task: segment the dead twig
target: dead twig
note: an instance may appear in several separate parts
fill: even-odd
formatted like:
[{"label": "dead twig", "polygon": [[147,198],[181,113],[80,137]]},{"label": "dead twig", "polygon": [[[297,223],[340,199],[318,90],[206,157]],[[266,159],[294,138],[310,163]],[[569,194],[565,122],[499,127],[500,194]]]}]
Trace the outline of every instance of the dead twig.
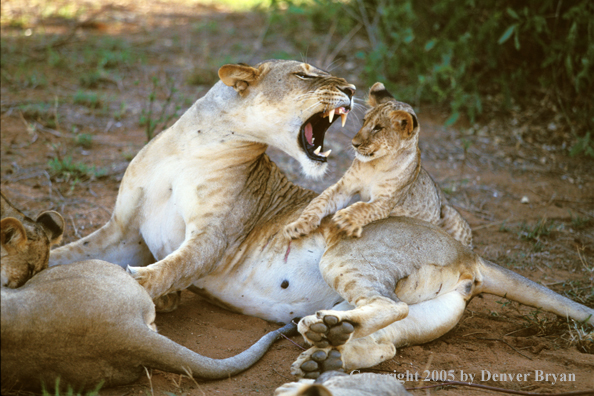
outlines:
[{"label": "dead twig", "polygon": [[330,55],[327,56],[324,64],[324,68],[328,68],[334,61],[336,57],[340,52],[349,42],[354,36],[362,27],[362,24],[359,24],[353,28],[334,48]]},{"label": "dead twig", "polygon": [[331,40],[337,26],[337,20],[335,19],[332,23],[328,32],[325,38],[322,46],[319,52],[319,54],[315,61],[317,65],[325,69],[328,66],[324,60],[324,54],[328,52]]},{"label": "dead twig", "polygon": [[71,221],[74,231],[76,237],[80,239],[81,237],[75,224],[73,217],[70,215],[68,215]]},{"label": "dead twig", "polygon": [[81,21],[74,23],[67,34],[57,39],[52,42],[38,45],[32,48],[37,51],[45,51],[50,48],[57,48],[66,44],[76,35],[76,31],[80,28],[91,23],[101,14],[105,11],[106,7],[102,7],[87,18]]},{"label": "dead twig", "polygon": [[[189,368],[183,367],[184,370],[189,379],[193,381],[194,383],[198,388],[202,394],[204,396],[206,396],[205,392],[202,389],[199,384],[195,379],[192,372]],[[181,381],[180,382],[181,384]]]},{"label": "dead twig", "polygon": [[280,334],[281,336],[289,341],[295,345],[302,350],[306,350],[306,348],[304,348],[298,344],[296,343],[285,335],[281,333]]},{"label": "dead twig", "polygon": [[294,379],[287,377],[279,373],[271,366],[270,366],[273,372],[280,376],[281,377],[291,382],[295,380]]},{"label": "dead twig", "polygon": [[152,375],[147,368],[143,366],[145,370],[146,374],[148,378],[151,390],[151,396],[154,396],[154,393],[152,381]]}]

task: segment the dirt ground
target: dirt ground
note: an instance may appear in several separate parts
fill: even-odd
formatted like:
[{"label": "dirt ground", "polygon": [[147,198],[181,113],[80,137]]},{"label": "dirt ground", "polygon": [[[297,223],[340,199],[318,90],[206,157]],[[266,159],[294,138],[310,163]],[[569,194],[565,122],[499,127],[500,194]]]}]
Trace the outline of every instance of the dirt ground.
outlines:
[{"label": "dirt ground", "polygon": [[[61,211],[67,223],[65,244],[93,232],[109,219],[125,167],[147,140],[141,117],[147,112],[150,94],[155,91],[155,115],[168,100],[167,78],[173,81],[177,90],[168,112],[180,114],[216,80],[216,68],[227,62],[252,62],[282,55],[300,59],[305,40],[312,62],[327,50],[326,37],[333,46],[342,39],[331,35],[287,37],[272,18],[257,12],[232,12],[221,7],[206,7],[187,1],[174,5],[156,1],[134,4],[122,0],[94,8],[78,18],[79,23],[57,18],[41,18],[38,10],[3,1],[3,16],[38,15],[17,26],[2,25],[2,52],[1,183],[3,193],[31,216],[46,208]],[[594,307],[594,160],[569,157],[562,140],[536,141],[529,136],[553,134],[556,126],[538,125],[538,116],[514,114],[505,119],[485,119],[473,127],[463,121],[448,129],[442,126],[447,115],[434,108],[417,108],[422,129],[420,146],[424,165],[473,228],[476,253],[590,307]],[[472,373],[475,383],[513,390],[552,393],[594,389],[594,355],[582,352],[580,341],[591,328],[497,297],[485,295],[470,302],[460,323],[446,335],[428,344],[400,349],[394,358],[366,371],[395,375],[418,372],[418,379],[404,382],[409,389],[437,383],[424,380],[427,370],[435,379],[452,369],[456,382]],[[223,310],[184,290],[179,310],[156,317],[160,333],[203,355],[220,359],[239,353],[278,325]],[[130,385],[101,391],[101,395],[215,395],[272,394],[276,387],[293,379],[288,369],[305,345],[300,337],[279,340],[259,363],[242,374],[222,381],[197,381],[158,371]],[[320,182],[304,179],[296,162],[275,149],[268,152],[294,182],[319,192],[337,180],[351,163],[350,141],[360,126],[363,112],[360,108],[344,129],[333,126],[326,136],[326,145],[332,149],[330,173]],[[363,36],[356,36],[337,54],[334,72],[358,85],[357,98],[365,99],[366,86],[358,77],[362,66],[348,56],[366,44]],[[491,391],[461,386],[450,386],[412,391],[416,395],[483,395]],[[57,169],[56,163],[69,163],[87,165],[83,168]],[[109,66],[115,49],[127,55]],[[501,373],[514,374],[514,380],[500,381]],[[79,92],[95,92],[97,97],[80,98]],[[152,82],[155,75],[160,81],[157,89]]]}]

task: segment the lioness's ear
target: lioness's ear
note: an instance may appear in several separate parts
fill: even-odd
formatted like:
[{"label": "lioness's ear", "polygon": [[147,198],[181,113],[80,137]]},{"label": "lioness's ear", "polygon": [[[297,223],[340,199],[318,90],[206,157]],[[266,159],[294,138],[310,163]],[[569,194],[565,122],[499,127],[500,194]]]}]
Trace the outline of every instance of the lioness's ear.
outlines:
[{"label": "lioness's ear", "polygon": [[392,124],[396,130],[400,133],[401,137],[405,139],[410,137],[413,133],[414,129],[417,127],[418,123],[415,116],[410,113],[403,110],[395,110],[389,113]]},{"label": "lioness's ear", "polygon": [[53,211],[44,211],[37,217],[36,222],[38,224],[43,228],[50,241],[50,246],[58,243],[61,241],[64,230],[65,224],[63,217],[57,212]]},{"label": "lioness's ear", "polygon": [[248,87],[256,82],[260,76],[260,70],[250,66],[241,64],[228,64],[221,67],[218,72],[219,77],[223,83],[234,88],[238,93],[242,94]]},{"label": "lioness's ear", "polygon": [[8,253],[13,254],[23,249],[28,241],[25,230],[21,222],[15,218],[10,217],[0,220],[0,241],[2,246]]},{"label": "lioness's ear", "polygon": [[378,105],[395,99],[393,96],[385,87],[381,82],[377,82],[370,88],[368,102],[370,106],[374,107]]}]

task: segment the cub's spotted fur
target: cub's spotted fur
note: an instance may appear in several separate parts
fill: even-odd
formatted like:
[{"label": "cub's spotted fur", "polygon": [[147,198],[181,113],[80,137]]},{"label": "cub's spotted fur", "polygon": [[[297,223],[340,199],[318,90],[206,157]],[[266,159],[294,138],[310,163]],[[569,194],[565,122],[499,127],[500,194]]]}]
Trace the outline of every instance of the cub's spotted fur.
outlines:
[{"label": "cub's spotted fur", "polygon": [[[374,221],[391,216],[404,216],[417,218],[440,226],[459,241],[468,246],[472,246],[472,237],[469,225],[456,210],[450,205],[439,187],[422,167],[420,152],[418,145],[419,125],[415,113],[409,105],[396,101],[381,83],[375,83],[369,94],[369,102],[372,107],[366,114],[363,126],[351,142],[356,152],[356,157],[352,165],[338,182],[324,191],[309,204],[298,219],[285,228],[286,237],[294,239],[308,234],[319,226],[322,218],[329,214],[336,212],[333,218],[336,225],[349,236],[360,237],[364,226]],[[359,194],[363,202],[358,202],[344,208],[355,194]]]}]

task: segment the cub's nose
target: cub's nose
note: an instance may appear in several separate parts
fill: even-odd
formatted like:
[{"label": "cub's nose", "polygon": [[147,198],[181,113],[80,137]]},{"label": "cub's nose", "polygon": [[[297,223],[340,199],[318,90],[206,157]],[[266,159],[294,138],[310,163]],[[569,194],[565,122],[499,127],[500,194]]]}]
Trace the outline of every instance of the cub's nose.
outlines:
[{"label": "cub's nose", "polygon": [[353,140],[352,143],[352,145],[354,148],[358,148],[361,144],[361,142]]}]

